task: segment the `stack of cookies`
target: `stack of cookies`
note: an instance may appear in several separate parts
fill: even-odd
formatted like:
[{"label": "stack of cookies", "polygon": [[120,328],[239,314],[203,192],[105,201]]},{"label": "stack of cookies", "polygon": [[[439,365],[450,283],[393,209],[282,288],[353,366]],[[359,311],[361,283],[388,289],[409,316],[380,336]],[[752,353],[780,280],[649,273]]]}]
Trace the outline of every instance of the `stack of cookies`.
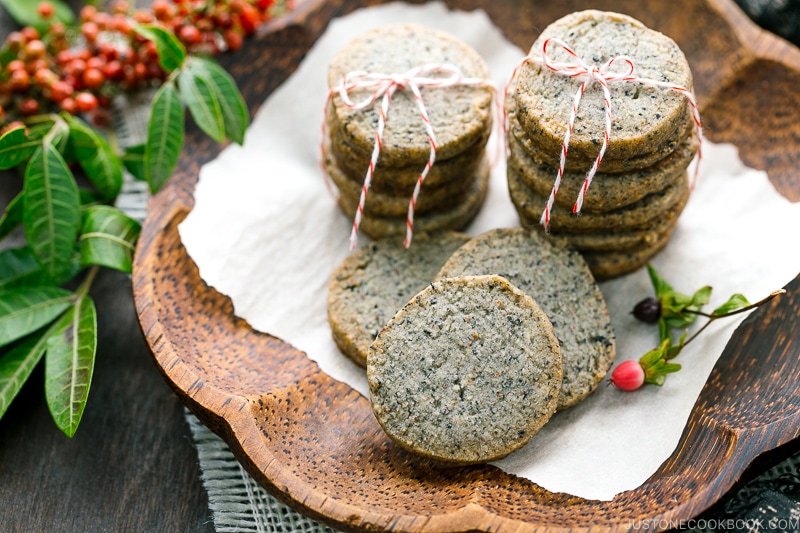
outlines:
[{"label": "stack of cookies", "polygon": [[[489,167],[485,155],[485,148],[492,129],[493,92],[488,86],[456,84],[444,88],[419,83],[421,97],[436,139],[435,162],[424,181],[414,209],[414,232],[464,228],[480,210],[488,189]],[[409,202],[421,173],[429,162],[431,147],[427,131],[412,91],[400,84],[391,97],[378,158],[362,215],[360,230],[372,238],[405,235]],[[360,35],[340,50],[331,62],[329,69],[329,87],[335,88],[343,83],[346,75],[356,72],[387,76],[400,80],[412,70],[426,65],[443,64],[458,67],[464,78],[488,79],[489,73],[485,62],[474,50],[448,34],[416,25],[389,25]],[[339,206],[352,219],[357,211],[363,184],[371,163],[381,111],[382,95],[361,110],[348,106],[337,92],[332,95],[327,111],[324,144],[324,168],[340,192]],[[353,103],[368,98],[374,89],[354,88],[346,93]],[[420,77],[436,78],[449,76],[449,72],[438,73],[426,70]]]},{"label": "stack of cookies", "polygon": [[[550,232],[564,238],[583,255],[597,279],[606,279],[636,270],[666,245],[689,196],[687,169],[699,148],[688,98],[678,91],[634,81],[614,81],[607,83],[611,94],[612,127],[607,149],[578,214],[572,212],[587,173],[599,153],[606,128],[604,95],[599,84],[590,84],[581,98],[569,143],[562,180],[550,216]],[[538,224],[557,176],[564,139],[575,96],[581,81],[555,73],[539,62],[530,61],[521,67],[511,82],[506,107],[509,115],[508,150],[508,183],[510,194],[523,224]],[[625,15],[591,10],[570,14],[547,27],[531,48],[530,56],[541,57],[543,42],[554,37],[568,45],[582,61],[599,68],[614,57],[627,56],[636,67],[632,76],[692,89],[692,75],[684,55],[672,40]],[[575,64],[577,60],[551,39],[546,52],[552,62]],[[627,64],[623,59],[610,66],[608,72],[625,71]]]}]

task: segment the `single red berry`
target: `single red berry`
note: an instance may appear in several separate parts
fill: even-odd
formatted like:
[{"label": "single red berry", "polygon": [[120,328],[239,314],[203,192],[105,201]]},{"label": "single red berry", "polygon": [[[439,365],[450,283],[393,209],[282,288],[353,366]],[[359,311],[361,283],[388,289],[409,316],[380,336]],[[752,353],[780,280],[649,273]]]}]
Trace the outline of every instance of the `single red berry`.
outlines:
[{"label": "single red berry", "polygon": [[53,22],[47,31],[49,36],[57,38],[64,37],[67,29],[65,24],[59,21],[55,21],[57,22]]},{"label": "single red berry", "polygon": [[201,33],[197,27],[192,25],[186,25],[181,28],[178,35],[181,40],[187,45],[191,46],[197,44],[201,41]]},{"label": "single red berry", "polygon": [[147,74],[147,68],[146,64],[142,63],[136,63],[134,67],[135,76],[137,80],[141,81],[145,79]]},{"label": "single red berry", "polygon": [[40,17],[44,19],[48,19],[53,16],[55,11],[54,6],[49,2],[45,1],[40,3],[39,3],[37,7],[37,11]]},{"label": "single red berry", "polygon": [[102,71],[96,68],[87,68],[84,72],[81,78],[84,86],[89,89],[96,89],[100,87],[103,83],[105,81],[105,77]]},{"label": "single red berry", "polygon": [[26,70],[17,70],[12,72],[9,80],[9,84],[11,89],[16,92],[23,92],[28,90],[30,86],[30,76]]},{"label": "single red berry", "polygon": [[104,65],[103,72],[106,78],[115,81],[117,81],[122,78],[123,72],[122,65],[118,60],[113,60]]},{"label": "single red berry", "polygon": [[230,51],[236,51],[240,49],[243,43],[243,38],[241,34],[233,30],[227,30],[224,34],[224,39],[227,46]]},{"label": "single red berry", "polygon": [[19,103],[18,107],[21,114],[28,116],[37,114],[39,111],[39,103],[36,99],[32,98],[28,98]]},{"label": "single red berry", "polygon": [[34,80],[37,85],[44,88],[49,87],[57,80],[56,74],[47,68],[43,68],[36,71],[34,75]]},{"label": "single red berry", "polygon": [[56,60],[58,64],[63,66],[67,64],[74,58],[73,53],[69,49],[65,49],[58,52],[56,56]]},{"label": "single red berry", "polygon": [[123,35],[129,35],[132,30],[132,26],[127,16],[123,14],[115,14],[110,20],[108,25],[110,29],[119,33]]},{"label": "single red berry", "polygon": [[26,40],[22,33],[18,31],[12,31],[8,36],[6,40],[6,44],[12,52],[17,52],[22,49],[26,41]]},{"label": "single red berry", "polygon": [[645,376],[644,371],[638,361],[634,360],[627,360],[619,364],[612,373],[611,378],[611,382],[618,388],[624,391],[632,391],[638,389],[643,385]]},{"label": "single red berry", "polygon": [[87,5],[82,7],[80,11],[79,16],[81,21],[86,22],[93,20],[97,14],[97,8],[91,5]]},{"label": "single red berry", "polygon": [[262,10],[265,11],[270,8],[273,4],[275,0],[257,0],[257,7]]},{"label": "single red berry", "polygon": [[26,71],[27,67],[25,63],[22,60],[17,59],[10,61],[6,67],[6,70],[11,73],[18,71]]},{"label": "single red berry", "polygon": [[97,107],[98,102],[96,97],[92,94],[87,92],[82,92],[75,95],[75,100],[76,106],[79,111],[84,113],[89,112],[93,110]]},{"label": "single red berry", "polygon": [[245,4],[240,15],[240,23],[243,30],[246,35],[252,34],[258,26],[259,18],[257,11],[253,7],[248,4]]},{"label": "single red berry", "polygon": [[67,74],[76,78],[80,77],[86,68],[86,63],[84,60],[75,58],[64,66],[64,72]]},{"label": "single red berry", "polygon": [[51,99],[56,102],[61,102],[65,99],[71,97],[74,92],[73,86],[66,82],[62,80],[54,81],[51,87]]},{"label": "single red berry", "polygon": [[109,29],[109,25],[111,21],[111,15],[107,13],[103,12],[99,12],[94,16],[93,22],[97,25],[100,30],[104,30]]},{"label": "single red berry", "polygon": [[222,29],[228,29],[232,27],[233,21],[230,14],[224,11],[219,11],[213,14],[213,21],[217,28]]},{"label": "single red berry", "polygon": [[151,7],[154,15],[158,20],[164,21],[173,17],[173,12],[172,5],[166,0],[154,0]]},{"label": "single red berry", "polygon": [[106,65],[106,60],[101,57],[93,56],[86,61],[86,69],[101,69]]},{"label": "single red berry", "polygon": [[81,32],[86,40],[90,43],[94,43],[98,36],[100,30],[98,26],[95,22],[90,21],[82,24],[81,27]]},{"label": "single red berry", "polygon": [[110,12],[117,14],[123,14],[123,15],[128,13],[130,9],[129,3],[125,0],[116,0],[111,3],[110,8]]},{"label": "single red berry", "polygon": [[75,114],[77,111],[77,105],[75,100],[71,97],[67,97],[59,102],[59,107],[64,111],[71,114]]},{"label": "single red berry", "polygon": [[40,35],[39,31],[32,27],[28,26],[21,29],[20,31],[26,43],[31,41],[40,39]]},{"label": "single red berry", "polygon": [[31,60],[35,60],[41,58],[45,55],[46,51],[46,46],[43,41],[36,39],[28,42],[25,46],[24,51],[24,55],[26,59]]}]

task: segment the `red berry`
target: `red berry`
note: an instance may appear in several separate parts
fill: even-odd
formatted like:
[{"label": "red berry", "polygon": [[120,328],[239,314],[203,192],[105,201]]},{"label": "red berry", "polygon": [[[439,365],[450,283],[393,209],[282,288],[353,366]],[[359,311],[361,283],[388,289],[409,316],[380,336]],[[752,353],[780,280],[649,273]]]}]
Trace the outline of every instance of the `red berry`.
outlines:
[{"label": "red berry", "polygon": [[86,60],[86,69],[101,69],[105,66],[106,62],[102,57],[94,56]]},{"label": "red berry", "polygon": [[87,5],[82,7],[79,14],[81,21],[87,22],[93,20],[97,13],[97,8],[91,5]]},{"label": "red berry", "polygon": [[22,60],[16,59],[11,61],[10,61],[6,67],[6,69],[9,73],[13,73],[17,71],[26,71],[26,65]]},{"label": "red berry", "polygon": [[103,83],[105,81],[105,77],[102,71],[96,68],[87,68],[84,72],[81,78],[84,86],[89,89],[96,89],[100,87]]},{"label": "red berry", "polygon": [[270,8],[273,4],[275,0],[257,0],[257,7],[262,10],[265,11]]},{"label": "red berry", "polygon": [[104,65],[103,72],[106,78],[115,81],[120,80],[123,74],[122,65],[118,60],[113,60]]},{"label": "red berry", "polygon": [[638,389],[643,385],[645,376],[644,371],[638,361],[634,360],[628,360],[619,364],[612,373],[611,377],[611,381],[615,386],[624,391],[632,391]]},{"label": "red berry", "polygon": [[81,28],[81,32],[86,40],[90,43],[94,43],[96,40],[100,30],[97,23],[89,21],[82,24]]},{"label": "red berry", "polygon": [[123,14],[123,15],[128,13],[130,9],[129,3],[125,0],[116,0],[111,3],[110,10],[112,13],[119,14]]},{"label": "red berry", "polygon": [[22,33],[18,31],[13,31],[7,36],[6,43],[11,51],[16,52],[22,49],[26,41],[26,40]]},{"label": "red berry", "polygon": [[65,65],[69,63],[74,57],[71,51],[67,49],[58,52],[56,56],[56,60],[59,65]]},{"label": "red berry", "polygon": [[154,0],[151,7],[152,7],[153,13],[158,20],[164,21],[173,17],[173,12],[172,5],[166,0]]},{"label": "red berry", "polygon": [[77,107],[76,102],[72,97],[67,97],[62,100],[59,103],[60,108],[64,111],[71,114],[75,114],[77,111]]},{"label": "red berry", "polygon": [[66,33],[66,25],[59,21],[55,21],[57,22],[53,22],[47,32],[50,36],[55,37],[63,37]]},{"label": "red berry", "polygon": [[66,82],[62,80],[58,80],[52,83],[51,90],[51,99],[56,102],[61,102],[65,99],[71,97],[74,92],[73,86]]},{"label": "red berry", "polygon": [[76,78],[80,77],[86,68],[86,62],[81,59],[74,59],[64,66],[64,72],[69,75]]},{"label": "red berry", "polygon": [[45,1],[40,3],[39,3],[37,7],[37,11],[40,17],[44,19],[48,19],[53,16],[55,11],[54,6],[49,2]]},{"label": "red berry", "polygon": [[26,43],[31,41],[40,39],[40,33],[34,28],[29,26],[21,29],[20,31]]},{"label": "red berry", "polygon": [[197,44],[201,41],[201,33],[198,28],[192,25],[186,25],[181,28],[178,35],[181,40],[186,44],[191,46]]},{"label": "red berry", "polygon": [[45,59],[41,58],[32,61],[27,64],[27,70],[29,74],[33,74],[39,70],[44,69],[48,69],[49,67],[48,63]]},{"label": "red berry", "polygon": [[22,92],[27,91],[30,86],[30,76],[26,70],[17,70],[11,73],[9,80],[9,84],[12,90],[18,92]]},{"label": "red berry", "polygon": [[104,30],[109,29],[109,25],[111,21],[111,17],[108,13],[102,12],[98,12],[95,16],[93,20],[100,30]]},{"label": "red berry", "polygon": [[258,25],[258,14],[254,8],[248,4],[245,4],[240,15],[240,23],[242,28],[246,35],[253,33],[256,29]]},{"label": "red berry", "polygon": [[39,112],[39,104],[37,100],[33,98],[28,98],[19,103],[18,107],[21,114],[28,116],[36,114]]},{"label": "red berry", "polygon": [[24,50],[24,54],[25,58],[31,60],[35,60],[41,58],[45,55],[46,51],[46,45],[40,40],[36,39],[28,42],[25,46]]},{"label": "red berry", "polygon": [[127,35],[131,33],[132,27],[130,22],[126,15],[120,14],[115,14],[109,22],[108,27],[112,30],[122,34],[123,35]]},{"label": "red berry", "polygon": [[141,24],[148,24],[153,22],[155,18],[150,12],[142,10],[137,10],[133,16],[135,21]]},{"label": "red berry", "polygon": [[57,79],[57,75],[47,68],[43,68],[36,71],[34,75],[34,82],[41,87],[50,87]]},{"label": "red berry", "polygon": [[80,92],[75,97],[75,103],[78,110],[83,113],[92,111],[96,108],[98,103],[96,98],[93,94],[86,92]]},{"label": "red berry", "polygon": [[243,42],[243,38],[241,34],[235,31],[231,30],[227,30],[224,34],[224,39],[227,46],[230,51],[236,51],[241,48]]}]

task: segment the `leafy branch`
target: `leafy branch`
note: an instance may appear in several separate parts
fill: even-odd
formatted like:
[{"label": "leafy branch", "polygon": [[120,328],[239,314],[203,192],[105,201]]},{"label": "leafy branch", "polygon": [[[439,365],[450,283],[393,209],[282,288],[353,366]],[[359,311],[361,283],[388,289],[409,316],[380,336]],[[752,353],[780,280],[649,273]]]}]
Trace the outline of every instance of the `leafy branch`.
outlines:
[{"label": "leafy branch", "polygon": [[[45,397],[54,422],[70,438],[79,426],[90,390],[97,345],[97,313],[89,291],[101,266],[130,273],[141,224],[112,206],[122,187],[124,168],[136,178],[146,181],[152,194],[160,190],[174,172],[183,146],[186,109],[204,132],[217,141],[231,140],[242,144],[250,114],[231,76],[211,60],[191,55],[173,33],[156,25],[137,25],[133,30],[155,44],[160,65],[169,75],[152,102],[145,143],[120,153],[103,135],[76,116],[66,112],[33,116],[0,136],[0,170],[18,169],[23,175],[23,190],[7,205],[0,219],[0,240],[21,227],[26,245],[0,249],[0,419],[42,358],[45,365]],[[81,187],[72,169],[79,168],[89,185]],[[63,288],[78,283],[76,290]]]}]

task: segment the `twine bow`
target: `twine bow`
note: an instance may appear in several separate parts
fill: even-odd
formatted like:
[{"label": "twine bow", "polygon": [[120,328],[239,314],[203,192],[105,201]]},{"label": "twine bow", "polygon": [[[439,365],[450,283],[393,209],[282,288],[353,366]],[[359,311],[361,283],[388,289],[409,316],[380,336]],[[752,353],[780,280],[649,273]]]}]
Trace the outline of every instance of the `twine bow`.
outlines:
[{"label": "twine bow", "polygon": [[[615,56],[600,66],[587,64],[563,41],[557,38],[548,38],[543,43],[541,49],[541,58],[528,55],[517,64],[505,88],[505,98],[507,99],[511,83],[516,77],[520,68],[526,63],[531,62],[542,65],[555,74],[581,80],[581,84],[575,94],[562,146],[557,174],[551,192],[540,220],[546,231],[549,231],[550,215],[565,169],[565,164],[570,140],[581,99],[588,85],[596,82],[601,88],[604,95],[605,129],[601,148],[592,166],[587,173],[573,208],[573,213],[580,213],[585,195],[599,167],[608,145],[612,126],[612,115],[611,96],[608,84],[616,82],[631,82],[653,87],[660,87],[675,91],[685,96],[690,106],[691,113],[698,135],[698,160],[692,180],[692,188],[696,179],[702,154],[702,126],[695,96],[689,88],[678,85],[646,78],[641,78],[634,75],[635,65],[633,59],[627,56]],[[548,47],[552,44],[557,45],[571,56],[573,62],[557,62],[548,57]],[[611,71],[612,67],[617,64],[622,64],[625,70]],[[508,118],[506,111],[505,127],[507,135],[509,129]]]},{"label": "twine bow", "polygon": [[[412,241],[415,204],[423,183],[436,159],[437,141],[420,91],[422,87],[437,88],[461,85],[486,86],[495,91],[494,86],[487,80],[480,78],[464,77],[460,69],[452,64],[427,64],[410,70],[402,74],[386,74],[364,71],[355,71],[345,74],[340,83],[329,90],[325,105],[326,114],[333,95],[338,93],[344,106],[356,110],[365,109],[381,98],[378,123],[372,153],[363,183],[350,237],[350,249],[355,249],[364,207],[383,143],[383,135],[388,117],[390,101],[396,90],[407,90],[411,91],[428,138],[430,148],[429,159],[418,177],[408,208],[404,246],[408,247]],[[353,101],[350,96],[350,91],[363,90],[372,91],[359,100]],[[325,119],[322,126],[324,140],[325,132]],[[325,155],[323,142],[323,160]]]}]

